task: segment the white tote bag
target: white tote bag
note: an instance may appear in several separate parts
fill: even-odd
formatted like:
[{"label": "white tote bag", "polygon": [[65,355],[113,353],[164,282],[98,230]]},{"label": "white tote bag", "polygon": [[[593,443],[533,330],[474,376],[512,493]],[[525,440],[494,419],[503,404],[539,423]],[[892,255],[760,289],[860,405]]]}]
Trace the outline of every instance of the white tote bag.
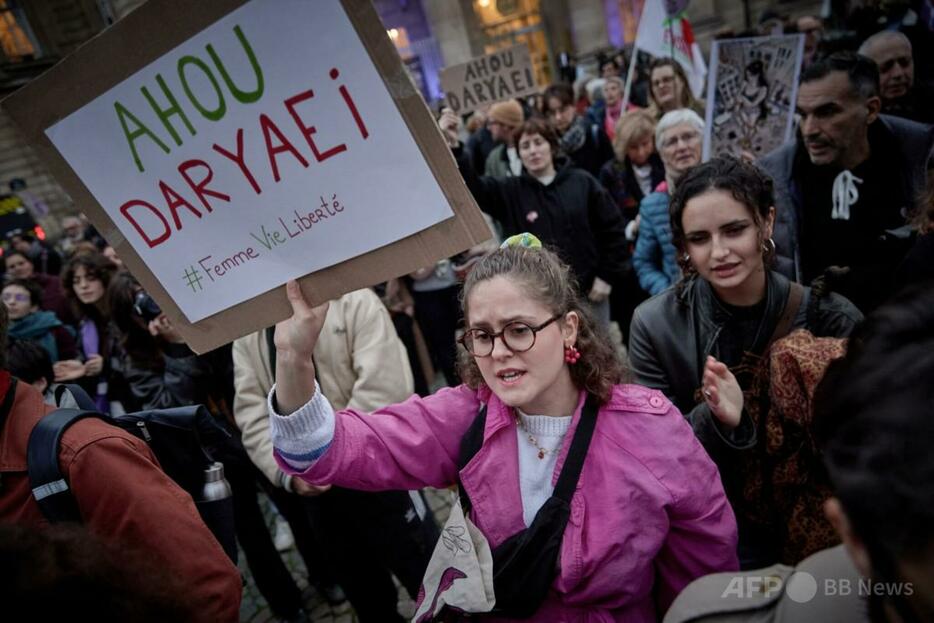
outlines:
[{"label": "white tote bag", "polygon": [[464,515],[458,494],[454,492],[455,501],[430,560],[419,592],[416,611],[411,623],[427,623],[433,620],[445,605],[469,613],[488,613],[495,605],[492,555],[488,541],[476,526]]}]

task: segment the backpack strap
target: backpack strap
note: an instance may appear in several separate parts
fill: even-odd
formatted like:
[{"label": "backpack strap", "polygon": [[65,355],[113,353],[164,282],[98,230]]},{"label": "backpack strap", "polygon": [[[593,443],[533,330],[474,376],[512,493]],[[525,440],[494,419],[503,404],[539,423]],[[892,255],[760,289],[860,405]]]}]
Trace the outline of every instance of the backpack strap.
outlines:
[{"label": "backpack strap", "polygon": [[97,411],[97,407],[94,401],[80,385],[74,384],[60,384],[55,387],[54,392],[55,405],[61,406],[64,394],[67,390],[71,395],[79,409],[86,411]]},{"label": "backpack strap", "polygon": [[80,522],[81,518],[76,502],[61,472],[59,464],[59,452],[61,439],[65,431],[78,420],[91,417],[102,418],[101,414],[95,411],[76,409],[57,409],[43,417],[30,432],[27,448],[27,466],[29,479],[33,494],[44,516],[51,522],[73,521]]},{"label": "backpack strap", "polygon": [[776,325],[774,332],[769,341],[769,345],[786,336],[791,330],[799,308],[804,296],[804,287],[800,284],[796,282],[791,282],[784,309]]}]

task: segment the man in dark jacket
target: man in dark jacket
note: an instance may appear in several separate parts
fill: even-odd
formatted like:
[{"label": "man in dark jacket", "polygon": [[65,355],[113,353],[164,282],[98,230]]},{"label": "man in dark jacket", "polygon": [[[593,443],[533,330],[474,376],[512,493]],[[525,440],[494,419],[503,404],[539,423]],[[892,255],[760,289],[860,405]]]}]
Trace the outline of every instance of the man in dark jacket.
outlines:
[{"label": "man in dark jacket", "polygon": [[774,234],[779,270],[799,281],[808,283],[831,266],[845,269],[833,288],[854,302],[865,314],[888,296],[893,272],[907,250],[907,220],[914,208],[914,199],[924,186],[926,158],[934,141],[934,128],[880,114],[879,73],[872,60],[850,53],[836,53],[811,65],[803,74],[797,98],[797,112],[800,117],[799,138],[763,158],[759,165],[775,180],[777,218]]},{"label": "man in dark jacket", "polygon": [[886,114],[928,124],[934,123],[934,93],[928,84],[916,84],[911,42],[907,36],[898,31],[884,30],[869,37],[859,48],[859,53],[873,60],[878,65],[880,76],[880,96],[882,100],[882,112]]},{"label": "man in dark jacket", "polygon": [[[192,606],[192,621],[233,622],[238,620],[242,581],[237,570],[202,520],[191,498],[164,473],[147,444],[123,431],[96,418],[86,418],[72,425],[62,436],[59,454],[60,466],[87,528],[99,537],[125,548],[138,551],[185,586],[187,594],[180,597]],[[8,320],[5,307],[0,304],[0,477],[0,521],[39,527],[47,524],[30,485],[27,469],[27,444],[32,429],[51,408],[44,404],[42,395],[28,384],[17,382],[6,369],[5,355]],[[78,619],[91,613],[74,612]]]}]

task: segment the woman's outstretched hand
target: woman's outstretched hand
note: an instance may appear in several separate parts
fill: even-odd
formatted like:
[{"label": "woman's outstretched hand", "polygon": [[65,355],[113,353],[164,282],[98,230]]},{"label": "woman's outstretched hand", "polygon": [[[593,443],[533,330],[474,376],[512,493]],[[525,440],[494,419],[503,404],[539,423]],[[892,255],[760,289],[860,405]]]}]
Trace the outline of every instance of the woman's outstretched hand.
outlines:
[{"label": "woman's outstretched hand", "polygon": [[735,377],[724,363],[718,361],[713,356],[708,356],[702,378],[702,390],[705,400],[714,416],[728,428],[736,428],[740,423],[744,402],[743,393]]},{"label": "woman's outstretched hand", "polygon": [[314,394],[315,386],[315,374],[312,358],[313,352],[327,315],[328,303],[313,307],[309,305],[296,281],[290,280],[286,285],[286,293],[292,309],[292,316],[276,325],[274,336],[276,351],[276,400],[279,414],[286,415],[292,413],[310,400]]}]

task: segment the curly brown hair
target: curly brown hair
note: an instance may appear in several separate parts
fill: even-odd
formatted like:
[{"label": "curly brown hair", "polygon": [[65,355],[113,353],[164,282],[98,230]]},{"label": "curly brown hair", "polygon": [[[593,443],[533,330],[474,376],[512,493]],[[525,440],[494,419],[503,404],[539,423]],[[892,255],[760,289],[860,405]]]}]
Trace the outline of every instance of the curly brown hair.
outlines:
[{"label": "curly brown hair", "polygon": [[764,226],[774,204],[773,182],[771,178],[754,165],[740,159],[729,157],[717,157],[690,169],[679,181],[670,199],[669,210],[672,242],[676,249],[683,276],[678,286],[680,292],[684,284],[696,275],[685,250],[685,234],[682,223],[683,212],[689,200],[710,190],[721,190],[727,192],[737,201],[747,207],[758,230],[763,250],[764,267],[768,268],[774,259],[775,251],[774,243],[764,237]]},{"label": "curly brown hair", "polygon": [[[624,380],[624,369],[608,338],[582,303],[568,265],[561,261],[555,253],[547,249],[535,249],[524,247],[508,247],[497,250],[484,258],[468,273],[461,295],[464,318],[468,318],[468,300],[470,292],[480,283],[499,276],[508,277],[522,286],[530,297],[546,306],[554,314],[564,314],[573,311],[580,317],[576,345],[580,353],[580,361],[570,367],[571,378],[576,387],[596,396],[602,404],[608,401],[614,386]],[[464,383],[475,389],[485,384],[475,359],[462,347],[459,354],[459,372]]]},{"label": "curly brown hair", "polygon": [[65,266],[62,272],[62,285],[66,296],[78,318],[91,317],[95,322],[103,320],[94,305],[87,305],[80,302],[74,291],[74,282],[76,269],[80,267],[84,268],[86,275],[101,280],[105,292],[113,276],[118,270],[117,266],[99,252],[78,254],[72,257]]}]

